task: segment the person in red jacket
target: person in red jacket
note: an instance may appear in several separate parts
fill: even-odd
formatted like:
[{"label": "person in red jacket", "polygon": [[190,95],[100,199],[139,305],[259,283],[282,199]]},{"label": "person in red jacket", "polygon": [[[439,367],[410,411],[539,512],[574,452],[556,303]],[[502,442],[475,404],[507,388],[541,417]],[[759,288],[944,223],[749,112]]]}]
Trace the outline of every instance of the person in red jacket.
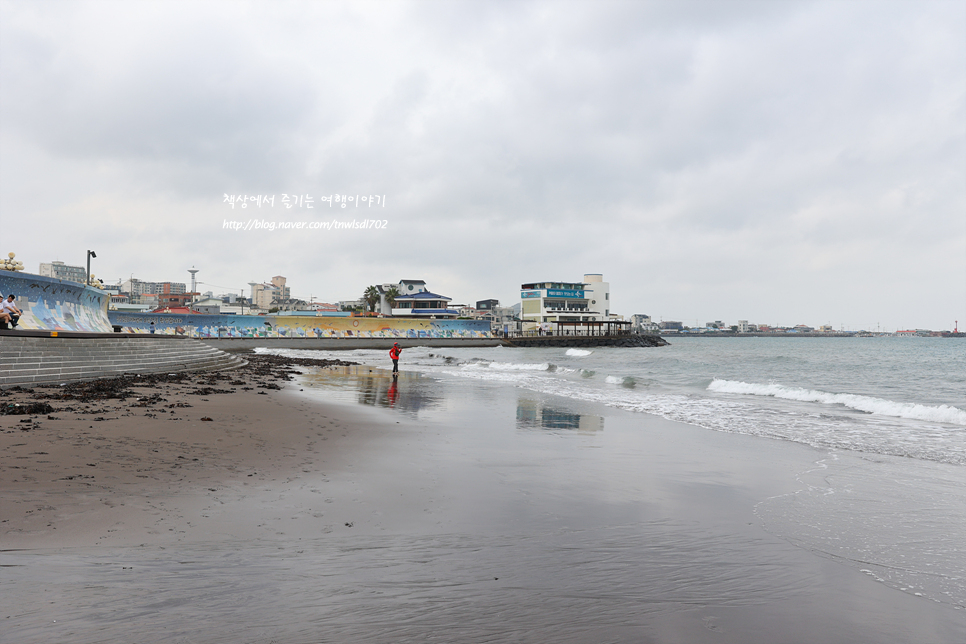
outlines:
[{"label": "person in red jacket", "polygon": [[398,360],[400,355],[401,349],[399,345],[397,341],[390,350],[390,357],[393,363],[393,374],[394,376],[398,375]]}]

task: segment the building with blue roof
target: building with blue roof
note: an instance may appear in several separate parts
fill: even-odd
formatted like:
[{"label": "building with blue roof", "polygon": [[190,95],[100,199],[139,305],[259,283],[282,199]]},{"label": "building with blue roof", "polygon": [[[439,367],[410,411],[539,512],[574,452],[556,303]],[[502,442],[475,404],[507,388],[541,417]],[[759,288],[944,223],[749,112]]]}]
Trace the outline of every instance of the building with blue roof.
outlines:
[{"label": "building with blue roof", "polygon": [[[397,284],[388,283],[377,287],[380,293],[380,302],[379,309],[383,315],[391,315],[395,317],[436,318],[455,318],[459,316],[459,310],[449,307],[452,298],[434,293],[427,289],[425,281],[421,280],[400,280]],[[398,294],[394,300],[394,305],[390,307],[385,295],[391,288],[395,288]]]}]

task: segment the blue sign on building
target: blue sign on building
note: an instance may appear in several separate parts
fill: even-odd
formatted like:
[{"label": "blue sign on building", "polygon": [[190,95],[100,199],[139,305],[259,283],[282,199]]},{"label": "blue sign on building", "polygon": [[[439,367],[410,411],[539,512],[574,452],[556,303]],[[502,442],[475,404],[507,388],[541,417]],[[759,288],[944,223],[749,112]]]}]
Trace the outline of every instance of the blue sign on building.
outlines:
[{"label": "blue sign on building", "polygon": [[571,290],[551,289],[547,289],[547,297],[574,298],[580,299],[584,298],[584,291],[580,290]]}]

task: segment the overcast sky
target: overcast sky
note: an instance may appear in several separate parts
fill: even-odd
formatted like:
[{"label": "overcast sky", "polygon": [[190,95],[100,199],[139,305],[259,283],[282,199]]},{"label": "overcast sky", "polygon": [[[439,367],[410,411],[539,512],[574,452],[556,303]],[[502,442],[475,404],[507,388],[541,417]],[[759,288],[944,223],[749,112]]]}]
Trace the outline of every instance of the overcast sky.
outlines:
[{"label": "overcast sky", "polygon": [[[100,278],[190,282],[186,269],[196,265],[202,290],[249,292],[248,283],[285,275],[296,297],[329,301],[357,298],[368,285],[417,278],[460,304],[493,297],[513,305],[524,281],[580,281],[585,273],[602,273],[611,284],[613,312],[702,324],[713,320],[873,329],[966,327],[966,2],[956,1],[858,2],[705,1],[607,2],[10,2],[0,1],[0,252],[15,251],[31,273],[52,259],[83,266],[87,248],[98,252],[91,269]],[[385,228],[363,230],[229,230],[225,221],[317,222],[385,220]],[[234,208],[223,202],[225,195],[275,195],[275,204]],[[385,196],[385,204],[329,205],[322,196]],[[312,196],[315,207],[284,207],[282,194]]]}]

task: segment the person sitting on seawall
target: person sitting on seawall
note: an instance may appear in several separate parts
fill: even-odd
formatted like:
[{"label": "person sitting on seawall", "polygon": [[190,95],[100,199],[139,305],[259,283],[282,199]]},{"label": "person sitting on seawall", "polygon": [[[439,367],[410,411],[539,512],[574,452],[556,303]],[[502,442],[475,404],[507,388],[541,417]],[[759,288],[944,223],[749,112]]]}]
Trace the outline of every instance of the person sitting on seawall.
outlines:
[{"label": "person sitting on seawall", "polygon": [[15,305],[15,296],[11,293],[3,302],[1,310],[3,315],[0,318],[5,322],[9,322],[12,328],[16,328],[19,322],[19,319],[23,312]]}]

